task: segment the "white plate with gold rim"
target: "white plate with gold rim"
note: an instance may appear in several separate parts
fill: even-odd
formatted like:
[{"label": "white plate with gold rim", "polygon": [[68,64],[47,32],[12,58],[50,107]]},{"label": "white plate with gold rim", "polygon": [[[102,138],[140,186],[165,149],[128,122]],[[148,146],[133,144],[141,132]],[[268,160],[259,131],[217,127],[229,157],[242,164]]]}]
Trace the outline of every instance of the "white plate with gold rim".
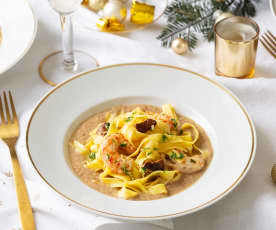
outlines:
[{"label": "white plate with gold rim", "polygon": [[31,46],[35,38],[37,30],[37,20],[29,3],[27,0],[16,0],[8,1],[2,0],[0,3],[0,23],[2,38],[0,45],[0,75],[12,67],[27,53]]},{"label": "white plate with gold rim", "polygon": [[[256,145],[256,136],[253,123],[241,102],[228,90],[219,84],[205,77],[187,70],[176,67],[155,64],[138,63],[108,66],[80,74],[59,85],[44,97],[34,110],[28,125],[26,140],[27,147],[30,158],[37,171],[47,184],[64,197],[90,210],[94,213],[122,219],[147,220],[161,219],[179,216],[194,212],[206,207],[216,202],[233,190],[245,176],[254,158]],[[88,117],[97,112],[118,104],[136,104],[138,103],[148,104],[160,106],[165,103],[172,103],[178,112],[191,118],[204,128],[211,140],[214,151],[214,157],[209,167],[200,179],[194,184],[182,192],[162,199],[149,201],[132,201],[113,198],[91,189],[77,178],[68,165],[66,159],[67,150],[66,143],[73,130]]]}]

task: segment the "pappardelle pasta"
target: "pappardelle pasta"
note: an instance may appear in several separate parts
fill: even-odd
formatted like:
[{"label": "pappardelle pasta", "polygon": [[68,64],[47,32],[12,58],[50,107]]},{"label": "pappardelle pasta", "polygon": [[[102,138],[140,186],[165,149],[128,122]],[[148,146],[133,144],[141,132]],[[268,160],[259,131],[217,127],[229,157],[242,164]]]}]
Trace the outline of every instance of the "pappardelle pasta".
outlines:
[{"label": "pappardelle pasta", "polygon": [[167,186],[178,181],[184,175],[188,175],[199,172],[205,168],[211,152],[205,149],[201,149],[197,144],[201,135],[194,124],[187,122],[181,123],[173,107],[169,104],[164,104],[161,112],[146,111],[137,106],[132,111],[126,112],[122,110],[119,114],[111,113],[105,113],[105,121],[100,123],[90,132],[88,140],[84,144],[74,139],[73,144],[74,149],[83,155],[84,159],[83,167],[97,173],[100,182],[112,188],[116,189],[118,198],[130,199],[135,198],[141,194],[158,195],[169,195]]}]

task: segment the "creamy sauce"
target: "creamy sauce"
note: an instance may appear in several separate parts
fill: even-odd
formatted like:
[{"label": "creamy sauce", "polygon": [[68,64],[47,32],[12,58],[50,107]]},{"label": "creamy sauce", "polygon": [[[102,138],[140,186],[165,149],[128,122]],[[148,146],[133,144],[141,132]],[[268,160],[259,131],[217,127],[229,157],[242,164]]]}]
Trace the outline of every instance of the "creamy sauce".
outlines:
[{"label": "creamy sauce", "polygon": [[[69,161],[72,169],[77,176],[86,184],[90,187],[100,192],[110,196],[117,197],[118,190],[116,188],[112,188],[100,182],[99,178],[99,174],[83,166],[86,160],[85,156],[76,151],[72,144],[75,139],[84,145],[89,137],[89,133],[100,123],[105,122],[105,116],[107,112],[118,114],[122,110],[126,112],[132,111],[134,108],[139,107],[145,111],[148,111],[160,113],[162,111],[159,107],[148,105],[138,105],[120,106],[114,107],[103,112],[94,115],[89,118],[80,125],[75,131],[71,137],[68,144],[69,150]],[[203,170],[192,174],[182,174],[181,178],[177,181],[166,185],[168,191],[168,195],[151,195],[143,193],[133,199],[136,200],[149,200],[158,199],[172,195],[182,191],[197,181],[202,175],[211,162],[213,154],[211,143],[208,137],[203,128],[190,119],[185,117],[178,114],[179,121],[181,124],[187,122],[192,123],[198,130],[200,134],[199,140],[196,143],[199,148],[206,150],[210,152],[210,156],[207,160],[207,163]]]}]

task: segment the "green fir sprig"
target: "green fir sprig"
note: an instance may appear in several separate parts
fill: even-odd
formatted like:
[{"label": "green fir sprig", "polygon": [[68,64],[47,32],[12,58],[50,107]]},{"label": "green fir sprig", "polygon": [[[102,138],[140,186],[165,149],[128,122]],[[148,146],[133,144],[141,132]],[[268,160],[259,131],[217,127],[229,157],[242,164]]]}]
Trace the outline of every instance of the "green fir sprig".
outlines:
[{"label": "green fir sprig", "polygon": [[214,0],[175,0],[170,4],[168,5],[165,11],[165,15],[167,18],[167,26],[165,27],[157,38],[157,39],[161,41],[161,45],[164,47],[170,47],[173,40],[180,37],[187,40],[190,51],[195,48],[199,39],[198,36],[201,35],[210,42],[214,37],[213,28],[215,21],[213,17],[214,12],[218,10],[225,12],[230,12],[235,15],[251,17],[255,16],[256,12],[255,5],[259,0],[226,0],[222,1]]}]

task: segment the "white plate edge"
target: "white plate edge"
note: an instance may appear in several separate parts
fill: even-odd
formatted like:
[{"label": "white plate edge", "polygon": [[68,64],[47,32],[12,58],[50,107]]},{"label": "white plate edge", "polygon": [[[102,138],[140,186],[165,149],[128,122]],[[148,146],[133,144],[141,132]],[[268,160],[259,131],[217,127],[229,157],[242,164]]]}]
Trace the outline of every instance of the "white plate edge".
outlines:
[{"label": "white plate edge", "polygon": [[[256,131],[254,123],[245,106],[233,92],[217,81],[215,80],[195,72],[181,67],[170,65],[154,63],[135,62],[131,63],[125,63],[115,64],[104,66],[99,68],[93,69],[79,73],[59,84],[54,88],[45,94],[37,104],[35,105],[28,122],[25,140],[26,145],[29,158],[33,166],[38,174],[45,183],[62,198],[70,201],[76,204],[77,206],[94,214],[116,219],[127,220],[132,220],[141,222],[174,218],[190,214],[199,211],[208,207],[225,197],[237,187],[244,178],[248,172],[255,158],[257,144],[257,140]],[[250,157],[244,169],[240,175],[233,183],[230,187],[229,187],[222,193],[216,197],[209,201],[199,207],[196,207],[190,210],[187,210],[179,213],[161,216],[145,217],[140,217],[122,216],[117,214],[107,213],[90,208],[83,205],[77,202],[66,196],[51,185],[49,183],[40,173],[36,167],[30,155],[28,144],[28,138],[29,128],[31,124],[32,119],[39,107],[51,94],[59,88],[78,77],[91,73],[105,69],[109,68],[127,66],[139,66],[141,65],[145,65],[163,67],[180,70],[186,72],[196,75],[216,85],[223,90],[236,101],[236,102],[242,110],[247,119],[252,131],[253,138],[252,149]]]},{"label": "white plate edge", "polygon": [[26,1],[32,13],[33,18],[34,22],[34,29],[32,38],[29,42],[24,51],[19,57],[7,66],[2,70],[0,70],[0,74],[2,74],[9,70],[10,69],[15,65],[27,54],[31,47],[36,37],[37,33],[38,24],[38,20],[30,3],[28,0],[23,0]]}]

